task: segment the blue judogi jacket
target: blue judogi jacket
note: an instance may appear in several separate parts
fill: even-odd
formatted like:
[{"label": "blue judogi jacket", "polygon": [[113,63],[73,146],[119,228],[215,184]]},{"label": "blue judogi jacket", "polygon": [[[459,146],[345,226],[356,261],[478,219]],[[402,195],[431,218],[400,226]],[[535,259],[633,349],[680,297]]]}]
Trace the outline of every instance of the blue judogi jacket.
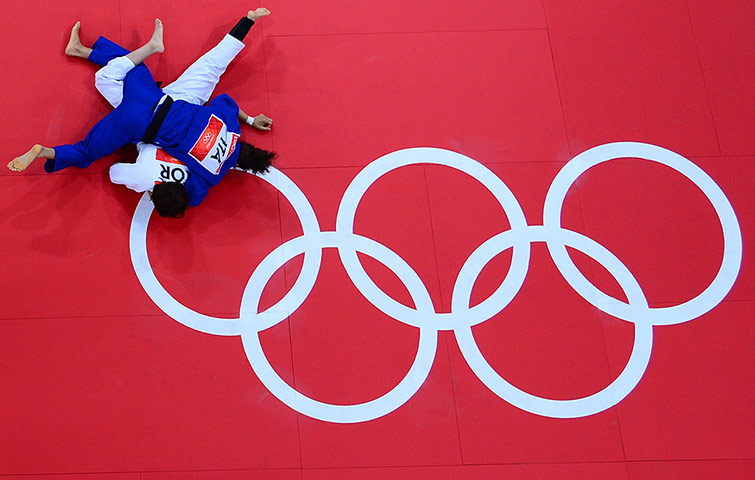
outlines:
[{"label": "blue judogi jacket", "polygon": [[196,206],[205,198],[210,188],[216,185],[237,161],[239,152],[237,145],[241,130],[238,118],[239,108],[235,101],[226,94],[217,97],[204,107],[181,101],[174,101],[153,143],[185,164],[191,173],[185,184],[189,198],[189,206]]}]

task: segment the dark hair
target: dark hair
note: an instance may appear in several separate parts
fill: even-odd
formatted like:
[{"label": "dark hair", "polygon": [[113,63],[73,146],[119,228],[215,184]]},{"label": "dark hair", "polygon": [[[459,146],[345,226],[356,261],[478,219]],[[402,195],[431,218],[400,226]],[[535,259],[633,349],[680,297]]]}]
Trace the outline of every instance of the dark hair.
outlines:
[{"label": "dark hair", "polygon": [[239,156],[236,166],[240,169],[247,171],[251,170],[254,174],[263,174],[268,173],[271,165],[271,161],[277,157],[276,153],[266,151],[253,146],[245,142],[239,142]]},{"label": "dark hair", "polygon": [[156,211],[162,217],[168,217],[179,218],[183,217],[185,211],[188,206],[188,195],[183,184],[176,182],[164,182],[155,185],[151,197],[153,203]]}]

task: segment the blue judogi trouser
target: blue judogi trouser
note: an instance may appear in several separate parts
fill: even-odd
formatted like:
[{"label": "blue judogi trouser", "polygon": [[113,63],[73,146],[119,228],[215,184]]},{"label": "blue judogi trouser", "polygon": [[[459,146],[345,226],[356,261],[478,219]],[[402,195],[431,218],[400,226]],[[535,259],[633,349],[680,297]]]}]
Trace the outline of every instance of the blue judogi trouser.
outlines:
[{"label": "blue judogi trouser", "polygon": [[[144,135],[151,120],[155,106],[164,95],[163,91],[157,86],[149,69],[142,63],[130,70],[124,79],[123,102],[110,113],[92,127],[85,139],[75,144],[54,147],[56,158],[45,163],[46,172],[53,172],[72,166],[83,168],[87,167],[96,160],[112,153],[119,148],[128,144],[139,142]],[[104,67],[111,60],[128,54],[128,50],[101,36],[94,44],[89,60]]]}]

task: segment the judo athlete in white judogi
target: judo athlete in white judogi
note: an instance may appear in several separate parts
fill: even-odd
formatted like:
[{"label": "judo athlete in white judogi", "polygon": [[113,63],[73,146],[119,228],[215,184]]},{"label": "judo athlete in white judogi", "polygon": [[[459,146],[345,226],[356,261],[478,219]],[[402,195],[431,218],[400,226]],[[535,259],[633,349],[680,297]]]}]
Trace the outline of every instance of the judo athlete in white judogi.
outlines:
[{"label": "judo athlete in white judogi", "polygon": [[256,19],[270,13],[265,8],[249,12],[219,44],[196,62],[175,82],[164,89],[158,87],[143,60],[153,53],[163,51],[161,22],[157,20],[152,40],[131,53],[101,36],[90,50],[82,45],[78,37],[79,23],[74,26],[66,53],[84,58],[104,66],[96,75],[96,87],[116,109],[95,125],[84,140],[73,145],[64,145],[52,148],[35,145],[29,152],[9,162],[9,169],[16,171],[24,170],[35,158],[46,158],[45,171],[54,172],[73,165],[83,168],[127,143],[138,143],[139,155],[136,164],[116,164],[111,169],[111,180],[139,191],[154,190],[152,197],[159,215],[181,217],[187,205],[197,206],[233,165],[264,174],[275,154],[242,143],[239,149],[240,121],[268,131],[273,121],[263,115],[249,118],[228,95],[220,95],[206,106],[201,105],[208,100],[225,68],[244,46],[242,41]]}]

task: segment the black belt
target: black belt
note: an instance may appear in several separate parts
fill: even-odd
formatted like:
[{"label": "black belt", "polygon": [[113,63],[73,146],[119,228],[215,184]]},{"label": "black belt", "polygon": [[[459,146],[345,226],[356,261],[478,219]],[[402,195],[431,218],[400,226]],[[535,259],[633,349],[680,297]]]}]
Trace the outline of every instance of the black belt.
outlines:
[{"label": "black belt", "polygon": [[153,117],[144,135],[141,140],[144,143],[149,144],[153,143],[158,133],[161,126],[165,119],[170,108],[174,101],[171,96],[166,96],[164,101],[159,107]]}]

